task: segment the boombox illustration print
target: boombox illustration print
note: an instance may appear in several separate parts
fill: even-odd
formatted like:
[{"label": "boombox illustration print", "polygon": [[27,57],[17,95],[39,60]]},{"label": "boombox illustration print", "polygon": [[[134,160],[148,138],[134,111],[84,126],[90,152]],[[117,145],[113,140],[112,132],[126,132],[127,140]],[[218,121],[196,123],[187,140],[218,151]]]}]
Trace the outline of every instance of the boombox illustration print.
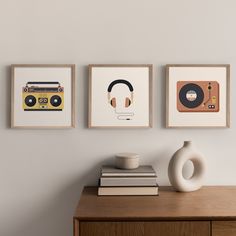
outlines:
[{"label": "boombox illustration print", "polygon": [[27,82],[26,87],[25,85],[22,89],[22,103],[24,111],[62,111],[64,107],[64,88],[60,86],[60,82]]},{"label": "boombox illustration print", "polygon": [[180,112],[219,112],[219,85],[217,81],[177,81],[177,110]]}]

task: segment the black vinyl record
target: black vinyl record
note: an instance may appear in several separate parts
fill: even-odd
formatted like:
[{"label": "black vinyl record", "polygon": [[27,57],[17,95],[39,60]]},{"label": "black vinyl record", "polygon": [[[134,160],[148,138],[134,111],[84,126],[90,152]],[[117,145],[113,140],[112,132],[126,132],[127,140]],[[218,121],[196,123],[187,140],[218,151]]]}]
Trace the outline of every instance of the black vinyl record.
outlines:
[{"label": "black vinyl record", "polygon": [[[199,85],[192,83],[191,83],[184,85],[180,90],[179,95],[179,99],[180,101],[185,107],[190,108],[195,108],[202,104],[202,103],[204,99],[204,93],[202,89]],[[190,94],[194,94],[194,96],[193,100],[189,99],[188,96],[189,92]]]},{"label": "black vinyl record", "polygon": [[33,107],[36,103],[36,98],[34,96],[30,95],[28,95],[25,99],[25,104],[29,107]]}]

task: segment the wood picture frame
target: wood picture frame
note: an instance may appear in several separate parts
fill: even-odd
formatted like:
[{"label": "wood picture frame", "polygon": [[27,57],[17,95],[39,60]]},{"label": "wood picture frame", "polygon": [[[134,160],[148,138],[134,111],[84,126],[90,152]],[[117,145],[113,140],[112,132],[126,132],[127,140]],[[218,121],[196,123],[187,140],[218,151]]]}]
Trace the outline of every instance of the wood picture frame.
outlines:
[{"label": "wood picture frame", "polygon": [[[89,94],[88,127],[91,128],[148,128],[152,127],[152,88],[153,64],[91,64],[88,65],[89,73]],[[113,91],[113,86],[116,88],[119,87],[129,92],[127,96],[123,101],[121,97],[121,103],[126,104],[125,99],[129,99],[128,111],[124,108],[122,112],[117,112],[117,107],[111,104],[113,97],[108,98]],[[135,114],[142,114],[142,105],[140,102],[141,97],[137,98],[140,94],[140,90],[142,90],[142,82],[143,84],[143,93],[144,113],[138,117],[138,115],[135,118]],[[95,89],[101,88],[101,91],[99,91],[95,94]],[[96,115],[102,118],[96,120]],[[120,102],[120,99],[115,101],[116,103]],[[110,86],[112,91],[108,92]],[[118,117],[125,117],[122,120]],[[126,83],[123,87],[122,83]],[[133,117],[130,119],[131,113]],[[101,115],[102,111],[105,113]],[[105,119],[108,119],[106,123]]]},{"label": "wood picture frame", "polygon": [[[76,87],[75,76],[75,64],[11,64],[11,128],[19,128],[26,129],[24,128],[43,129],[52,129],[75,128],[75,91]],[[26,101],[30,95],[35,98],[28,100],[26,105]],[[38,116],[40,120],[36,120]],[[27,105],[31,102],[30,106]]]},{"label": "wood picture frame", "polygon": [[[209,128],[230,128],[230,64],[166,64],[166,128],[184,128],[188,127]],[[198,87],[202,88],[199,90],[194,90]],[[196,87],[191,87],[193,83]],[[205,95],[207,98],[204,100]],[[206,86],[207,82],[209,86]]]}]

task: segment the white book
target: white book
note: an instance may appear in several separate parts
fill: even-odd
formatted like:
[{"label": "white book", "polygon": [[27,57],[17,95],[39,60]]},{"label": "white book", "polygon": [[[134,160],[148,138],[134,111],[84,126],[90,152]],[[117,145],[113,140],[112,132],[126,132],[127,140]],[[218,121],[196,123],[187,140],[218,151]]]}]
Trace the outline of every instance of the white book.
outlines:
[{"label": "white book", "polygon": [[122,195],[158,195],[158,188],[157,186],[155,187],[99,187],[98,190],[98,194],[99,196],[103,196]]}]

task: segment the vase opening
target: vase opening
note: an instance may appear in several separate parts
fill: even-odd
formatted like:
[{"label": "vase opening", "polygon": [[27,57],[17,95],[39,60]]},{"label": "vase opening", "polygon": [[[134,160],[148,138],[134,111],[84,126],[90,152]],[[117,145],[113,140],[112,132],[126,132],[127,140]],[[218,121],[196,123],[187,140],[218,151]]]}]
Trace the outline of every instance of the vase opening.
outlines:
[{"label": "vase opening", "polygon": [[194,165],[192,161],[191,160],[187,160],[183,166],[182,170],[182,174],[184,178],[184,179],[188,180],[192,178],[194,174]]},{"label": "vase opening", "polygon": [[192,145],[192,141],[184,141],[184,147],[187,147]]}]

